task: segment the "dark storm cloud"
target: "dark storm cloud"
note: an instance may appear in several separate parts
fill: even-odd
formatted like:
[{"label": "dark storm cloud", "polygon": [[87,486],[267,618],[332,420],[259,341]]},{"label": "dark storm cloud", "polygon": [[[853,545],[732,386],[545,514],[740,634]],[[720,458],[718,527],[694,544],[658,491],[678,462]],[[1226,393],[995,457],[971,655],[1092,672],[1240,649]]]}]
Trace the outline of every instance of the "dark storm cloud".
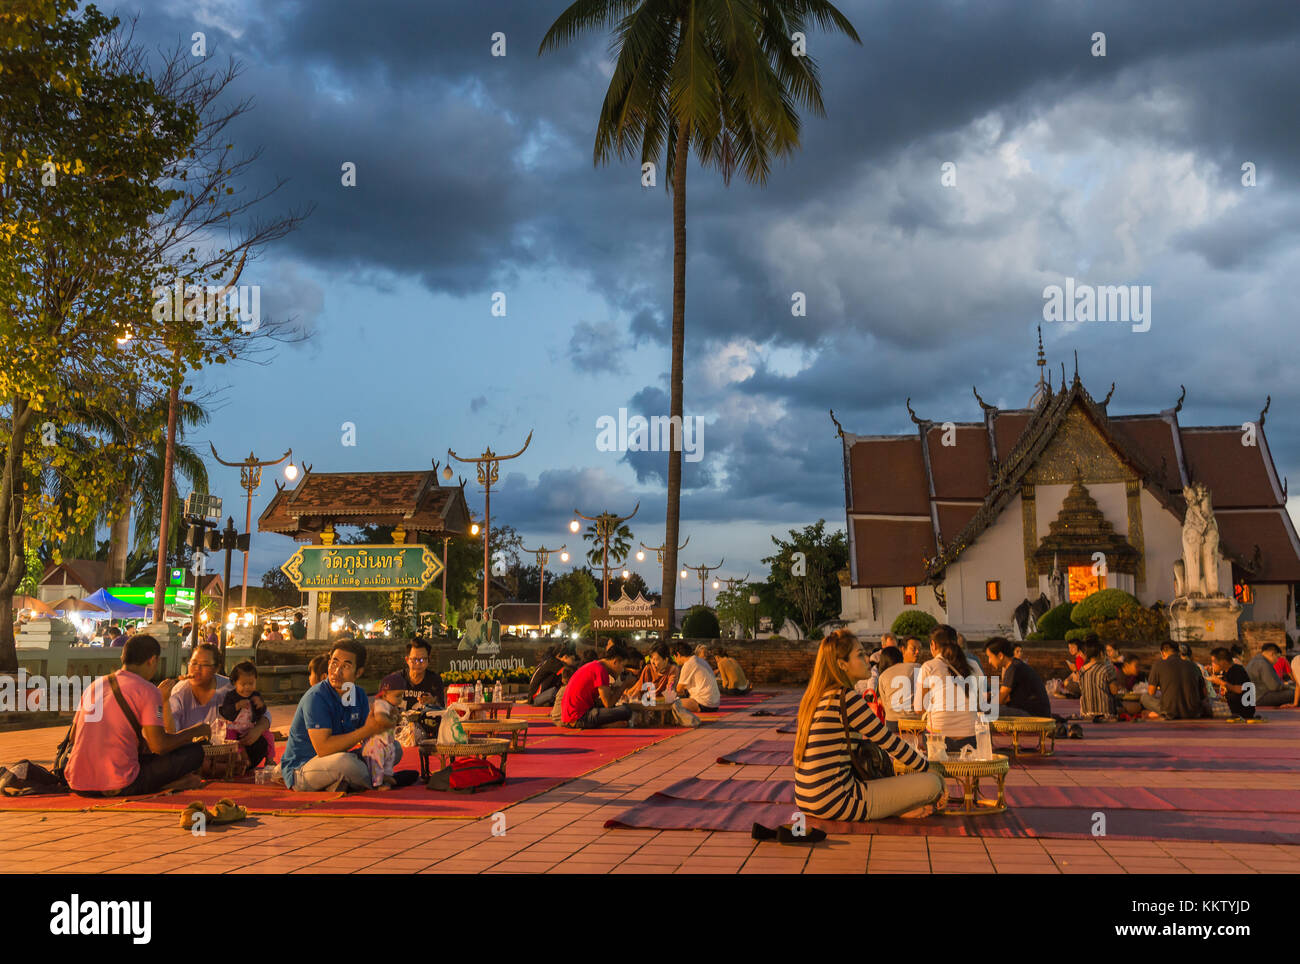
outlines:
[{"label": "dark storm cloud", "polygon": [[[820,64],[828,118],[804,117],[802,147],[762,189],[691,167],[688,181],[687,412],[709,412],[704,462],[685,466],[683,518],[797,519],[842,511],[839,448],[825,411],[832,407],[850,432],[910,432],[904,397],[927,419],[979,420],[972,382],[989,402],[1020,408],[1034,388],[1034,321],[1041,316],[1043,285],[1073,275],[1100,283],[1153,283],[1157,314],[1150,334],[1084,325],[1045,331],[1054,380],[1077,347],[1084,381],[1099,398],[1116,381],[1114,413],[1155,411],[1172,405],[1181,381],[1190,386],[1185,422],[1227,424],[1255,416],[1270,385],[1276,412],[1296,411],[1294,364],[1271,348],[1290,338],[1289,278],[1300,266],[1295,235],[1300,148],[1293,98],[1300,85],[1300,4],[1170,0],[1089,4],[862,2],[840,4],[865,40],[862,47],[814,32],[809,48]],[[413,277],[433,292],[485,295],[530,270],[563,270],[585,281],[618,311],[632,344],[666,345],[671,314],[671,211],[664,185],[643,189],[635,162],[593,168],[591,144],[604,89],[605,35],[538,59],[536,45],[565,3],[429,4],[316,2],[278,7],[228,41],[250,64],[242,87],[259,101],[240,129],[241,140],[266,146],[264,171],[292,178],[283,203],[316,202],[313,219],[284,244],[294,258],[382,284]],[[622,458],[644,484],[659,485],[662,453],[611,454],[610,468],[509,477],[503,489],[524,526],[570,510],[636,501],[611,474]],[[786,375],[758,361],[749,375],[705,387],[697,364],[717,346],[739,341],[809,348],[810,367]],[[570,362],[590,371],[598,343],[619,343],[620,332],[604,323],[571,332]],[[1300,436],[1292,423],[1269,437],[1281,471],[1300,465]],[[630,397],[629,408],[668,409],[661,381]],[[939,164],[958,160],[958,188],[939,187]],[[189,36],[189,19],[157,21],[160,32]],[[341,188],[339,165],[358,164],[358,187]],[[490,58],[491,34],[505,32],[509,56]],[[1107,57],[1090,57],[1091,34],[1106,32]],[[1240,186],[1243,162],[1257,165],[1258,187]],[[807,315],[790,314],[795,290],[807,296]],[[1032,151],[1032,162],[1002,159],[1002,150]]]}]

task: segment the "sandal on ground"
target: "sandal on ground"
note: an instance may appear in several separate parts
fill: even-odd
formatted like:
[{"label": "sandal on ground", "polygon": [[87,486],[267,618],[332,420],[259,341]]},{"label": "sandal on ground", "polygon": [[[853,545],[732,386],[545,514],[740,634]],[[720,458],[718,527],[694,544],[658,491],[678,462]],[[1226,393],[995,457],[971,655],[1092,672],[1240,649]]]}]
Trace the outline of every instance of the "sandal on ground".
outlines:
[{"label": "sandal on ground", "polygon": [[201,826],[214,821],[214,817],[202,801],[191,801],[181,813],[179,823],[182,830],[193,830],[196,825],[194,814],[202,814],[204,820],[197,825]]},{"label": "sandal on ground", "polygon": [[778,835],[778,831],[755,822],[752,826],[751,835],[753,840],[760,841],[776,839]]},{"label": "sandal on ground", "polygon": [[777,830],[777,838],[781,844],[798,844],[805,845],[817,843],[825,840],[827,836],[826,832],[816,828],[805,828],[804,834],[798,835],[794,834],[791,826],[781,825]]},{"label": "sandal on ground", "polygon": [[1071,724],[1068,729],[1068,739],[1084,739],[1084,735],[1081,725],[1077,724]]},{"label": "sandal on ground", "polygon": [[236,804],[228,798],[223,798],[217,802],[214,808],[214,814],[211,821],[216,824],[222,824],[238,822],[247,818],[247,811],[245,807]]}]

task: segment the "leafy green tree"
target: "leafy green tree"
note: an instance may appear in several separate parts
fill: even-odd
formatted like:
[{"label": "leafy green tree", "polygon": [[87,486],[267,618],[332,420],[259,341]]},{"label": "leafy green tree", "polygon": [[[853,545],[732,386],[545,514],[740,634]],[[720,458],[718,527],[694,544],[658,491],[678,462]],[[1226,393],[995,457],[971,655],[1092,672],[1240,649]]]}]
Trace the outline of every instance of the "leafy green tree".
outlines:
[{"label": "leafy green tree", "polygon": [[570,614],[570,629],[580,630],[589,624],[591,611],[596,605],[598,597],[598,585],[590,572],[584,569],[574,569],[556,579],[550,593],[552,611],[561,606],[567,606]]},{"label": "leafy green tree", "polygon": [[[90,6],[77,17],[74,0],[12,0],[0,14],[0,230],[0,355],[0,440],[4,450],[0,488],[0,670],[16,669],[11,598],[24,575],[27,529],[39,540],[62,541],[69,526],[89,524],[121,480],[120,451],[103,439],[86,449],[59,444],[76,406],[121,380],[133,367],[152,380],[160,376],[157,358],[123,354],[117,339],[153,325],[148,295],[151,265],[140,258],[139,240],[184,191],[168,184],[170,159],[186,152],[198,126],[195,113],[164,96],[147,76],[119,69],[112,57],[116,22]],[[51,472],[76,480],[77,497],[70,517],[32,479]]]},{"label": "leafy green tree", "polygon": [[825,519],[798,531],[789,529],[789,540],[771,537],[778,550],[775,555],[763,558],[762,562],[770,565],[769,583],[775,587],[779,596],[789,603],[797,614],[805,633],[812,632],[818,624],[840,614],[840,597],[837,573],[848,564],[847,540],[843,532],[825,533]]},{"label": "leafy green tree", "polygon": [[[596,164],[637,157],[644,163],[662,164],[665,190],[671,188],[674,245],[670,396],[670,413],[680,427],[683,410],[686,238],[686,172],[691,146],[701,166],[717,168],[726,184],[738,169],[752,183],[765,184],[773,157],[790,156],[799,145],[798,104],[821,116],[824,112],[816,64],[791,38],[805,36],[809,20],[825,29],[835,29],[860,42],[850,22],[827,0],[577,0],[562,13],[543,38],[538,54],[566,45],[584,31],[612,27],[615,64],[597,125],[593,159]],[[668,459],[666,529],[662,576],[663,606],[675,610],[681,487],[681,440],[676,430]]]}]

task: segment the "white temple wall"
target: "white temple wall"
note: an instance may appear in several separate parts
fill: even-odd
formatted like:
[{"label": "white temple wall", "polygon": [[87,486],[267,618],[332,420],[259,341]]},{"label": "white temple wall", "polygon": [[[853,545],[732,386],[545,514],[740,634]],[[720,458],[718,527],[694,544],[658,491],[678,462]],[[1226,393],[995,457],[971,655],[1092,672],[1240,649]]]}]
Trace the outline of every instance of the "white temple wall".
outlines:
[{"label": "white temple wall", "polygon": [[[840,587],[842,605],[841,616],[848,624],[846,628],[863,638],[877,638],[889,630],[897,616],[904,610],[919,610],[929,613],[942,623],[948,619],[945,611],[939,606],[932,587],[922,584],[917,587],[917,605],[904,605],[904,591],[903,586],[866,588]],[[873,617],[871,595],[874,591],[876,616]]]},{"label": "white temple wall", "polygon": [[[948,621],[968,637],[977,638],[1009,632],[1014,610],[1027,595],[1024,562],[1022,505],[1020,497],[1016,496],[993,524],[982,532],[948,569],[944,586],[949,604]],[[986,597],[986,584],[989,580],[1000,583],[1000,600],[991,602]]]}]

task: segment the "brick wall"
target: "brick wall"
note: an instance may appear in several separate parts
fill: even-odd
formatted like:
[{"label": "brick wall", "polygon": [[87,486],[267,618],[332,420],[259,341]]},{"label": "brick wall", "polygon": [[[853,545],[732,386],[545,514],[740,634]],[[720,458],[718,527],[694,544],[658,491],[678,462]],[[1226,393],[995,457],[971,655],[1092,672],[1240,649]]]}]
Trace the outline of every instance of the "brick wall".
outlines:
[{"label": "brick wall", "polygon": [[1285,654],[1287,650],[1287,636],[1283,622],[1259,622],[1243,621],[1241,625],[1241,639],[1248,656],[1259,652],[1262,646],[1267,643],[1275,643]]},{"label": "brick wall", "polygon": [[[692,639],[686,641],[694,647],[702,643],[714,647],[721,647],[738,660],[753,685],[803,685],[810,677],[820,642],[805,640],[714,640]],[[437,672],[446,672],[463,659],[490,660],[520,659],[527,668],[535,667],[546,644],[542,641],[511,641],[502,645],[502,653],[492,657],[478,657],[458,651],[455,640],[434,640],[430,663]],[[284,641],[259,645],[257,662],[262,666],[306,664],[313,656],[326,650],[329,644],[321,641]],[[1064,661],[1068,655],[1064,642],[1031,641],[1023,643],[1025,660],[1046,679],[1066,676]],[[366,642],[367,652],[366,679],[376,680],[387,674],[404,668],[405,643],[371,640]],[[1272,638],[1285,647],[1285,636],[1280,623],[1244,623],[1243,632],[1256,632],[1255,648]],[[1121,652],[1138,656],[1141,670],[1145,672],[1160,658],[1159,646],[1150,644],[1125,644],[1120,646]],[[1193,644],[1193,654],[1198,662],[1208,662],[1211,645]],[[971,640],[968,647],[983,660],[983,640]],[[1247,627],[1267,627],[1257,632]]]}]

